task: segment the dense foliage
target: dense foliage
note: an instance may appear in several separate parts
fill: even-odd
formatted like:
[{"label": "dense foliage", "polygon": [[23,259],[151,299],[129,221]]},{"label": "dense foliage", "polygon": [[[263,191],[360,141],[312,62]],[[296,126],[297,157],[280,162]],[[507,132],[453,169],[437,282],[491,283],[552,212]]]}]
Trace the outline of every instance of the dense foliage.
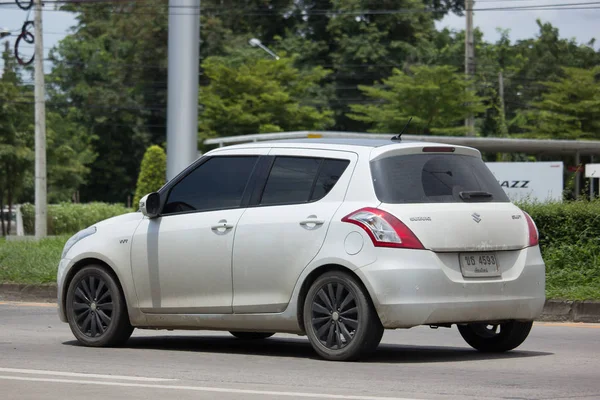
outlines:
[{"label": "dense foliage", "polygon": [[[74,204],[67,203],[53,204],[48,207],[47,223],[49,235],[71,235],[85,228],[105,219],[132,211],[121,205],[117,205],[102,203]],[[24,230],[26,235],[30,235],[34,234],[35,224],[35,207],[31,204],[25,204],[20,208],[22,209]]]},{"label": "dense foliage", "polygon": [[164,151],[160,146],[155,145],[148,148],[145,153],[141,164],[140,171],[137,182],[136,190],[133,202],[134,209],[138,209],[138,204],[140,199],[147,194],[154,192],[161,188],[166,183],[166,155]]},{"label": "dense foliage", "polygon": [[[542,253],[546,266],[546,282],[548,298],[560,298],[574,300],[600,300],[600,201],[594,202],[577,202],[558,204],[521,204],[520,206],[530,214],[538,226]],[[37,283],[54,282],[61,251],[67,236],[61,238],[52,238],[37,242],[4,242],[0,238],[0,282]],[[101,219],[112,215],[127,212],[123,207],[97,204],[87,206],[63,204],[59,206],[50,206],[50,213],[54,217],[66,222],[52,228],[57,233],[68,235]],[[33,206],[26,206],[25,211],[26,230],[31,231],[33,227]]]},{"label": "dense foliage", "polygon": [[[499,41],[490,44],[476,31],[476,60],[474,81],[464,80],[464,31],[436,30],[434,24],[450,12],[462,13],[464,0],[202,0],[200,64],[199,142],[206,137],[264,132],[324,129],[343,131],[398,132],[410,116],[414,119],[407,133],[451,135],[464,133],[462,120],[467,111],[475,112],[477,135],[583,139],[600,139],[599,77],[600,53],[593,42],[584,45],[560,36],[556,28],[540,21],[536,37],[511,42],[510,32],[503,32]],[[143,153],[151,144],[165,146],[166,121],[168,18],[168,0],[151,0],[142,2],[65,2],[57,6],[64,12],[76,12],[77,24],[50,54],[53,69],[47,77],[49,199],[54,202],[75,199],[125,203],[134,193]],[[20,78],[31,73],[17,68],[8,51],[4,53],[6,69],[0,87],[0,163],[10,162],[11,173],[0,177],[0,203],[33,201],[33,88]],[[281,57],[277,61],[260,49],[248,45],[249,38],[257,38]],[[499,73],[504,77],[504,102],[500,96]]]},{"label": "dense foliage", "polygon": [[580,201],[560,203],[541,204],[521,204],[520,206],[530,214],[540,232],[540,244],[543,249],[547,247],[566,246],[582,244],[594,244],[600,247],[600,200],[590,202],[586,201]]},{"label": "dense foliage", "polygon": [[465,134],[464,119],[471,113],[476,114],[485,111],[483,100],[473,91],[468,90],[470,83],[451,66],[412,66],[407,73],[396,69],[392,72],[392,76],[383,81],[383,86],[359,86],[359,89],[372,99],[379,100],[378,104],[365,105],[359,104],[350,106],[353,112],[348,116],[352,119],[368,123],[372,127],[371,132],[400,132],[412,116],[409,132],[424,134]]},{"label": "dense foliage", "polygon": [[600,299],[600,201],[588,202],[578,201],[566,203],[521,205],[532,217],[538,227],[540,238],[540,244],[547,271],[546,277],[547,295],[551,298],[559,298],[575,300]]}]

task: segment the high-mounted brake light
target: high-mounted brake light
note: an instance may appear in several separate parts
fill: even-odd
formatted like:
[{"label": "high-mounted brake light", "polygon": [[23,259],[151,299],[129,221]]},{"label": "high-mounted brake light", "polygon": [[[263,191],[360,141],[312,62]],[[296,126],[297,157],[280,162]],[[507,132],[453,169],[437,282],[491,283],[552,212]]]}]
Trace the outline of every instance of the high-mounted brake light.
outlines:
[{"label": "high-mounted brake light", "polygon": [[539,233],[535,224],[533,220],[528,213],[527,213],[523,211],[524,214],[527,222],[528,227],[529,241],[529,247],[531,247],[535,246],[539,244]]},{"label": "high-mounted brake light", "polygon": [[443,147],[440,146],[436,147],[424,147],[422,150],[422,152],[428,153],[429,152],[455,152],[455,148],[453,147]]},{"label": "high-mounted brake light", "polygon": [[425,249],[420,241],[408,227],[398,219],[392,215],[382,210],[375,208],[363,208],[348,215],[342,219],[343,222],[352,223],[362,228],[370,237],[375,247],[407,248],[410,249]]}]

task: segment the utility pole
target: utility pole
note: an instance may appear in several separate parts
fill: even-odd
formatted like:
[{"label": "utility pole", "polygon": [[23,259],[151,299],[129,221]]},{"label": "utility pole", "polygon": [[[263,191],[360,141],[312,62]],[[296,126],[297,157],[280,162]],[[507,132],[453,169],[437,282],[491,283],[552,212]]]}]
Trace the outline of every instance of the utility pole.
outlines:
[{"label": "utility pole", "polygon": [[46,237],[47,233],[47,189],[46,156],[46,138],[45,103],[45,86],[43,64],[44,57],[43,50],[42,2],[42,0],[35,0],[35,15],[34,19],[35,39],[35,138],[35,237],[38,239]]},{"label": "utility pole", "polygon": [[503,69],[503,65],[502,65],[498,75],[499,93],[500,110],[501,124],[502,124],[501,129],[501,136],[508,137],[508,128],[506,122],[506,112],[505,108],[504,89]]},{"label": "utility pole", "polygon": [[503,114],[505,109],[504,92],[504,87],[503,72],[504,71],[500,70],[498,80],[499,78],[499,94],[500,104]]},{"label": "utility pole", "polygon": [[[5,52],[8,54],[10,50],[10,45],[8,41],[5,41],[4,45],[5,49]],[[6,73],[8,70],[8,64],[5,64],[4,67],[4,72]]]},{"label": "utility pole", "polygon": [[168,72],[167,127],[167,180],[173,178],[196,159],[198,155],[198,87],[199,63],[200,13],[200,0],[169,0]]},{"label": "utility pole", "polygon": [[[475,1],[473,0],[466,0],[466,21],[465,44],[465,70],[466,78],[469,79],[473,78],[475,67],[475,51],[474,46],[473,23],[473,9]],[[474,116],[470,113],[465,122],[467,136],[475,136],[474,127]]]}]

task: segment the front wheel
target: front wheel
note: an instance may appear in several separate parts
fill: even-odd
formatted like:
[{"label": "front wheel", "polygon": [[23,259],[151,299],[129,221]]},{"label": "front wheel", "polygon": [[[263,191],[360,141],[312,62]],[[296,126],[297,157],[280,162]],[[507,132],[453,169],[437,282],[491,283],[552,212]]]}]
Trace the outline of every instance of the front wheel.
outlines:
[{"label": "front wheel", "polygon": [[328,360],[339,361],[346,361],[357,360],[370,354],[376,349],[382,337],[384,329],[370,299],[360,283],[354,277],[347,273],[339,271],[330,271],[317,278],[310,288],[305,299],[303,317],[306,333],[313,348],[320,356]]},{"label": "front wheel", "polygon": [[116,346],[124,344],[131,335],[133,328],[130,323],[124,298],[115,278],[100,266],[92,265],[85,267],[75,274],[69,285],[66,298],[66,309],[68,322],[73,333],[79,342],[87,346],[98,347]]},{"label": "front wheel", "polygon": [[472,347],[482,352],[497,353],[513,350],[523,343],[529,334],[534,322],[526,322],[512,321],[505,323],[499,324],[477,323],[465,325],[458,325],[458,330],[465,341]]}]

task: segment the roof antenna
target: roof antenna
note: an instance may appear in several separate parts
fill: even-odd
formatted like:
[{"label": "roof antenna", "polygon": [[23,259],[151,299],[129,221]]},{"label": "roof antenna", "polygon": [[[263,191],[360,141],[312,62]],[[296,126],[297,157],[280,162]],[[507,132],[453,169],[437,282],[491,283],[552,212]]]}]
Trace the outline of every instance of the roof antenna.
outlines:
[{"label": "roof antenna", "polygon": [[413,118],[414,117],[410,117],[410,118],[405,126],[400,133],[396,136],[392,137],[391,141],[392,140],[395,140],[400,141],[401,139],[402,134],[403,134],[409,125]]}]

